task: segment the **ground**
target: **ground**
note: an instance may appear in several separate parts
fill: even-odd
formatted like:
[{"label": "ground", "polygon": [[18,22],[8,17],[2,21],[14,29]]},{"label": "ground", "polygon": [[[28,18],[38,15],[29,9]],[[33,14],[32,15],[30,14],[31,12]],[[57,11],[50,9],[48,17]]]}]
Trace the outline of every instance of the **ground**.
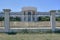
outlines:
[{"label": "ground", "polygon": [[60,40],[60,34],[55,33],[57,34],[53,33],[41,34],[36,33],[38,34],[22,34],[18,33],[15,35],[9,35],[4,33],[0,33],[0,40]]}]

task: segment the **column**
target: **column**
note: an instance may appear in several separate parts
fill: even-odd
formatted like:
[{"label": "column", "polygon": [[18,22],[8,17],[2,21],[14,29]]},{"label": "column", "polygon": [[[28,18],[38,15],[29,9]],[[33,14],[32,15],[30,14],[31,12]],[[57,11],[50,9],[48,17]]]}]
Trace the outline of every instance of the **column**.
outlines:
[{"label": "column", "polygon": [[24,11],[26,12],[25,18],[27,19],[24,21],[28,22],[28,11]]},{"label": "column", "polygon": [[35,21],[37,21],[37,11],[35,11]]},{"label": "column", "polygon": [[33,11],[31,11],[31,16],[30,14],[31,18],[31,21],[33,21]]},{"label": "column", "polygon": [[5,13],[4,18],[5,16],[4,21],[5,32],[9,32],[10,28],[9,16],[9,14],[11,10],[9,9],[3,9],[4,13]]},{"label": "column", "polygon": [[24,20],[24,11],[22,11],[21,19],[23,23]]},{"label": "column", "polygon": [[55,31],[56,27],[55,15],[55,10],[51,10],[53,11],[50,11],[51,16],[50,17],[51,26],[53,33]]}]

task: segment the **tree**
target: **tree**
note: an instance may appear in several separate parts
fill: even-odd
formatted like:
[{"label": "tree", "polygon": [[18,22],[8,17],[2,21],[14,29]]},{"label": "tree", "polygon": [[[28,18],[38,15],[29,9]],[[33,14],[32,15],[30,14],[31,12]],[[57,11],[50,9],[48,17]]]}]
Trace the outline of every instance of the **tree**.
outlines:
[{"label": "tree", "polygon": [[58,17],[56,17],[56,21],[60,21],[60,16]]},{"label": "tree", "polygon": [[4,17],[0,17],[0,21],[4,21]]},{"label": "tree", "polygon": [[40,16],[39,18],[38,16],[38,21],[50,21],[50,17],[48,16]]},{"label": "tree", "polygon": [[16,16],[15,20],[16,18],[16,21],[21,21],[21,18]]},{"label": "tree", "polygon": [[15,21],[16,20],[15,17],[10,17],[10,21]]}]

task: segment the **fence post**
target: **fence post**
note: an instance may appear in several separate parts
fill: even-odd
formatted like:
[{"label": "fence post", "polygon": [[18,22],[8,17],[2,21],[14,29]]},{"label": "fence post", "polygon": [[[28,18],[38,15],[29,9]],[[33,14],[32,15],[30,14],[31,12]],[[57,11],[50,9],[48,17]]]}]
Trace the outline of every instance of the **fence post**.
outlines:
[{"label": "fence post", "polygon": [[50,12],[51,16],[50,14],[50,20],[52,31],[53,33],[55,31],[56,27],[56,23],[55,19],[56,21],[55,16],[56,11],[55,10],[51,10]]},{"label": "fence post", "polygon": [[9,32],[10,30],[10,23],[9,18],[9,14],[11,10],[9,9],[3,9],[4,13],[4,18],[5,16],[4,21],[5,32]]}]

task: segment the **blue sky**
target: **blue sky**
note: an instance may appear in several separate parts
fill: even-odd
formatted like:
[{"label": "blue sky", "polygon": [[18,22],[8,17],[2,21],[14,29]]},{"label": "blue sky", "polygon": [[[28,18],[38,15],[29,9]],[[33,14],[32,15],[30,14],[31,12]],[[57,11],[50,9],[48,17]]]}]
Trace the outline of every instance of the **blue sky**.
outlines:
[{"label": "blue sky", "polygon": [[0,11],[2,11],[2,9],[6,8],[4,9],[8,8],[12,10],[13,11],[21,11],[21,8],[25,6],[31,6],[36,7],[38,11],[42,11],[43,12],[51,10],[59,10],[60,9],[60,5],[58,4],[60,4],[60,0],[0,0]]}]

